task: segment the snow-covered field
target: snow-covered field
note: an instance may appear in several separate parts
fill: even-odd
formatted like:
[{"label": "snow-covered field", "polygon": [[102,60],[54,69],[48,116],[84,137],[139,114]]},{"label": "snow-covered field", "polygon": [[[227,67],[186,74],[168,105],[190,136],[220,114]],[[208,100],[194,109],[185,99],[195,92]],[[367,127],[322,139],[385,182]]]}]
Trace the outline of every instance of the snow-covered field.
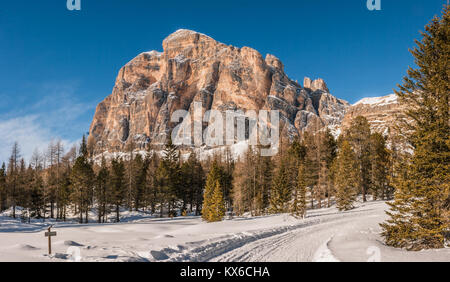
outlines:
[{"label": "snow-covered field", "polygon": [[90,261],[266,261],[274,262],[335,261],[450,261],[450,249],[415,252],[409,252],[386,247],[381,241],[378,224],[386,218],[384,211],[387,207],[384,202],[370,202],[365,204],[359,203],[357,208],[348,212],[340,213],[334,208],[309,211],[308,216],[305,220],[297,219],[289,215],[277,215],[252,218],[240,217],[217,223],[204,223],[199,217],[182,217],[171,219],[161,219],[142,214],[126,214],[125,222],[117,224],[95,224],[81,225],[74,223],[53,223],[57,236],[52,238],[53,257],[47,255],[47,238],[43,236],[49,223],[35,222],[25,224],[4,215],[0,216],[0,261],[69,261],[73,260]]}]

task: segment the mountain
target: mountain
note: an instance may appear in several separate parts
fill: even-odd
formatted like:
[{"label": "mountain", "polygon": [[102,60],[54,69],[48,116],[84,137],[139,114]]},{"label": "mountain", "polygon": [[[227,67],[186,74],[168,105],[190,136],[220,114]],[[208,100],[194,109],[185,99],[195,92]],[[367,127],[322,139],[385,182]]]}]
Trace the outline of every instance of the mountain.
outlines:
[{"label": "mountain", "polygon": [[401,115],[403,111],[403,106],[399,103],[398,98],[395,94],[393,94],[382,97],[364,98],[347,109],[346,113],[342,121],[341,130],[343,131],[349,127],[352,119],[358,116],[364,116],[369,122],[373,131],[386,135],[394,129],[395,121],[399,115]]},{"label": "mountain", "polygon": [[90,128],[89,143],[95,147],[95,153],[105,152],[119,152],[125,150],[128,144],[133,143],[137,149],[143,149],[149,144],[161,144],[176,125],[170,122],[171,114],[178,110],[192,111],[194,102],[202,102],[203,112],[212,109],[221,111],[232,110],[280,110],[282,129],[282,134],[291,138],[308,129],[319,130],[327,126],[337,134],[341,123],[350,104],[331,95],[325,82],[321,79],[312,80],[306,77],[302,86],[285,75],[283,63],[276,57],[269,54],[264,57],[257,51],[248,47],[239,48],[221,43],[203,34],[188,30],[178,30],[163,41],[163,52],[153,51],[140,54],[120,69],[112,93],[98,105]]}]

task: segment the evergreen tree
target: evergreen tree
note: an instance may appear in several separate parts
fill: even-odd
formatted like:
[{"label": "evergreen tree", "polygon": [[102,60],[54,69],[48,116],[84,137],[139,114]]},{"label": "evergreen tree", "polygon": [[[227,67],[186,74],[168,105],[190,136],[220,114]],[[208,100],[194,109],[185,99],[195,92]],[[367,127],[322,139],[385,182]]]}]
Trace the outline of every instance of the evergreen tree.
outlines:
[{"label": "evergreen tree", "polygon": [[79,218],[79,222],[83,224],[83,212],[85,216],[85,223],[88,223],[89,220],[88,215],[90,207],[92,200],[92,196],[95,179],[95,175],[91,164],[87,156],[87,149],[86,140],[84,135],[80,147],[80,153],[75,162],[71,171],[70,177],[71,189],[73,190],[72,197],[73,201],[78,205]]},{"label": "evergreen tree", "polygon": [[273,213],[283,213],[288,211],[288,205],[291,198],[291,190],[289,186],[289,175],[286,166],[285,162],[282,162],[274,178],[271,192],[270,197],[270,211]]},{"label": "evergreen tree", "polygon": [[358,116],[352,120],[351,125],[348,131],[347,138],[351,145],[355,153],[358,166],[358,191],[362,194],[363,202],[366,202],[367,200],[366,196],[370,186],[370,137],[371,135],[370,126],[366,118],[361,116]]},{"label": "evergreen tree", "polygon": [[207,177],[206,184],[203,196],[202,217],[206,221],[210,222],[215,216],[214,214],[217,210],[214,209],[215,202],[214,201],[214,193],[216,189],[217,183],[221,181],[222,177],[222,169],[219,165],[217,161],[214,161],[210,170]]},{"label": "evergreen tree", "polygon": [[194,152],[192,152],[186,162],[182,164],[181,169],[181,175],[183,180],[181,184],[182,186],[183,194],[181,198],[183,202],[182,211],[187,211],[187,205],[189,204],[189,209],[191,213],[195,209],[193,208],[195,204],[196,213],[200,211],[201,206],[203,189],[204,185],[204,172],[201,164],[198,160]]},{"label": "evergreen tree", "polygon": [[165,178],[160,180],[164,185],[162,186],[165,192],[164,195],[168,204],[168,212],[169,216],[177,216],[175,211],[177,198],[179,198],[182,192],[180,182],[181,184],[180,171],[180,160],[179,151],[178,147],[173,144],[171,139],[169,139],[168,143],[165,145],[163,153],[163,158],[161,162],[161,167],[160,176]]},{"label": "evergreen tree", "polygon": [[337,206],[340,211],[349,210],[353,208],[353,202],[356,200],[358,183],[359,183],[359,173],[358,164],[354,153],[349,142],[345,140],[341,144],[335,164],[335,173],[334,171],[335,178],[334,178],[336,190],[336,202]]},{"label": "evergreen tree", "polygon": [[380,198],[384,200],[389,197],[388,185],[389,159],[389,153],[386,147],[386,143],[385,139],[382,135],[378,133],[371,134],[371,149],[370,156],[371,170],[371,174],[370,189],[374,200]]},{"label": "evergreen tree", "polygon": [[[133,199],[134,197],[137,193],[136,181],[137,175],[139,172],[139,168],[137,168],[135,164],[140,165],[135,162],[135,153],[134,155],[135,144],[133,140],[131,139],[127,145],[126,148],[128,155],[126,172],[127,180],[127,195],[126,204],[129,210],[132,211],[133,207]],[[141,159],[137,161],[142,161],[142,157]]]},{"label": "evergreen tree", "polygon": [[412,157],[404,164],[405,170],[394,179],[395,199],[388,214],[391,218],[381,225],[386,243],[391,246],[415,250],[444,247],[445,241],[450,239],[450,221],[449,214],[450,180],[449,176],[450,166],[450,135],[449,112],[450,81],[449,77],[450,63],[450,6],[446,5],[441,18],[435,17],[425,28],[421,41],[416,40],[417,45],[411,52],[415,58],[416,68],[409,68],[408,75],[396,93],[401,101],[407,108],[405,115],[409,120],[403,123],[403,132],[414,150]]},{"label": "evergreen tree", "polygon": [[307,180],[306,172],[304,164],[300,164],[298,168],[297,184],[294,190],[294,198],[292,207],[291,211],[293,215],[298,217],[305,218],[306,216],[307,206],[306,199],[307,185],[306,178]]},{"label": "evergreen tree", "polygon": [[208,222],[213,222],[222,221],[223,218],[225,214],[225,203],[221,186],[219,181],[216,181],[216,183],[214,191],[211,199],[210,214],[208,218]]},{"label": "evergreen tree", "polygon": [[324,187],[325,196],[327,197],[327,207],[331,207],[331,198],[333,193],[331,168],[337,154],[337,143],[335,139],[328,128],[324,133],[320,135],[321,139],[320,153],[319,182],[321,187]]},{"label": "evergreen tree", "polygon": [[32,215],[30,215],[39,219],[42,217],[42,211],[45,205],[44,200],[43,190],[44,186],[43,180],[41,174],[41,172],[38,167],[37,167],[33,169],[32,173],[32,179],[30,185],[30,196],[31,200],[30,207],[32,211]]},{"label": "evergreen tree", "polygon": [[134,182],[134,186],[132,191],[132,195],[134,202],[134,207],[137,212],[141,208],[144,201],[145,196],[144,195],[146,187],[147,172],[149,163],[148,160],[144,160],[140,154],[135,157],[133,166],[135,170]]},{"label": "evergreen tree", "polygon": [[153,215],[156,211],[156,205],[158,201],[159,192],[158,179],[158,170],[160,162],[158,157],[156,154],[152,154],[148,161],[148,166],[146,176],[146,181],[144,197],[145,201],[145,206],[150,206],[151,212]]},{"label": "evergreen tree", "polygon": [[306,148],[305,163],[305,167],[307,176],[307,185],[310,189],[310,199],[311,209],[314,209],[314,199],[321,200],[322,189],[321,189],[319,181],[320,177],[320,149],[318,145],[319,143],[315,135],[305,132],[303,139],[304,144]]},{"label": "evergreen tree", "polygon": [[234,209],[237,214],[241,215],[246,212],[254,212],[255,209],[257,185],[257,166],[256,162],[257,156],[253,149],[250,146],[242,157],[241,161],[236,164],[236,168],[234,174],[233,197]]},{"label": "evergreen tree", "polygon": [[109,172],[106,163],[105,159],[102,157],[100,168],[96,178],[96,187],[95,194],[97,201],[98,219],[98,223],[106,222],[106,216],[108,211],[107,207],[109,202],[110,202],[109,197]]},{"label": "evergreen tree", "polygon": [[94,173],[90,164],[84,155],[80,155],[76,160],[70,175],[70,181],[73,191],[72,196],[72,200],[78,205],[79,219],[79,223],[83,223],[83,212],[85,215],[85,223],[88,223],[88,214],[91,200],[90,193],[93,188],[94,184]]},{"label": "evergreen tree", "polygon": [[122,159],[113,159],[111,163],[110,182],[110,200],[112,205],[114,205],[116,216],[116,222],[120,222],[120,207],[125,203],[127,194],[126,187],[126,172],[124,163]]}]

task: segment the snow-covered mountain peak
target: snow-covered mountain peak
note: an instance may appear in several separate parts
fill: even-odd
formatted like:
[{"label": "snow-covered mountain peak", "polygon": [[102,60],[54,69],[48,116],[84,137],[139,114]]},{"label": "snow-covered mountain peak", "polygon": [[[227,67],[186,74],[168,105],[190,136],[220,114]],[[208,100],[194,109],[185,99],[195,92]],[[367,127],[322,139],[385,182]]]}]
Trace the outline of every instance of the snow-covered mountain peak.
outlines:
[{"label": "snow-covered mountain peak", "polygon": [[367,105],[382,106],[391,104],[398,103],[398,96],[395,94],[391,94],[386,96],[380,97],[375,97],[365,98],[359,101],[352,106],[363,105]]}]

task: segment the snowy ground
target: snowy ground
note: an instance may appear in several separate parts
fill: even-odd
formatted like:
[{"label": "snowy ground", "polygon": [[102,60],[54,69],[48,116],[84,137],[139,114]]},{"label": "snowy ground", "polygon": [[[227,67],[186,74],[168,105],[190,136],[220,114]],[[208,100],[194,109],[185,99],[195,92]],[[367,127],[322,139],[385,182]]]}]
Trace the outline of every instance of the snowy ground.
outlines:
[{"label": "snowy ground", "polygon": [[386,218],[384,211],[387,207],[384,202],[371,202],[363,204],[358,204],[358,208],[341,214],[334,208],[309,211],[308,216],[304,221],[287,215],[279,215],[250,218],[241,217],[217,223],[206,224],[199,217],[182,217],[171,219],[161,219],[139,214],[126,214],[125,222],[117,224],[97,224],[79,225],[75,223],[54,223],[57,237],[53,237],[53,256],[47,256],[47,239],[43,236],[48,223],[36,222],[25,224],[5,216],[0,216],[0,261],[68,261],[72,260],[91,261],[266,261],[274,262],[305,261],[450,261],[450,249],[416,252],[408,252],[384,246],[378,234],[380,230],[378,224]]}]

